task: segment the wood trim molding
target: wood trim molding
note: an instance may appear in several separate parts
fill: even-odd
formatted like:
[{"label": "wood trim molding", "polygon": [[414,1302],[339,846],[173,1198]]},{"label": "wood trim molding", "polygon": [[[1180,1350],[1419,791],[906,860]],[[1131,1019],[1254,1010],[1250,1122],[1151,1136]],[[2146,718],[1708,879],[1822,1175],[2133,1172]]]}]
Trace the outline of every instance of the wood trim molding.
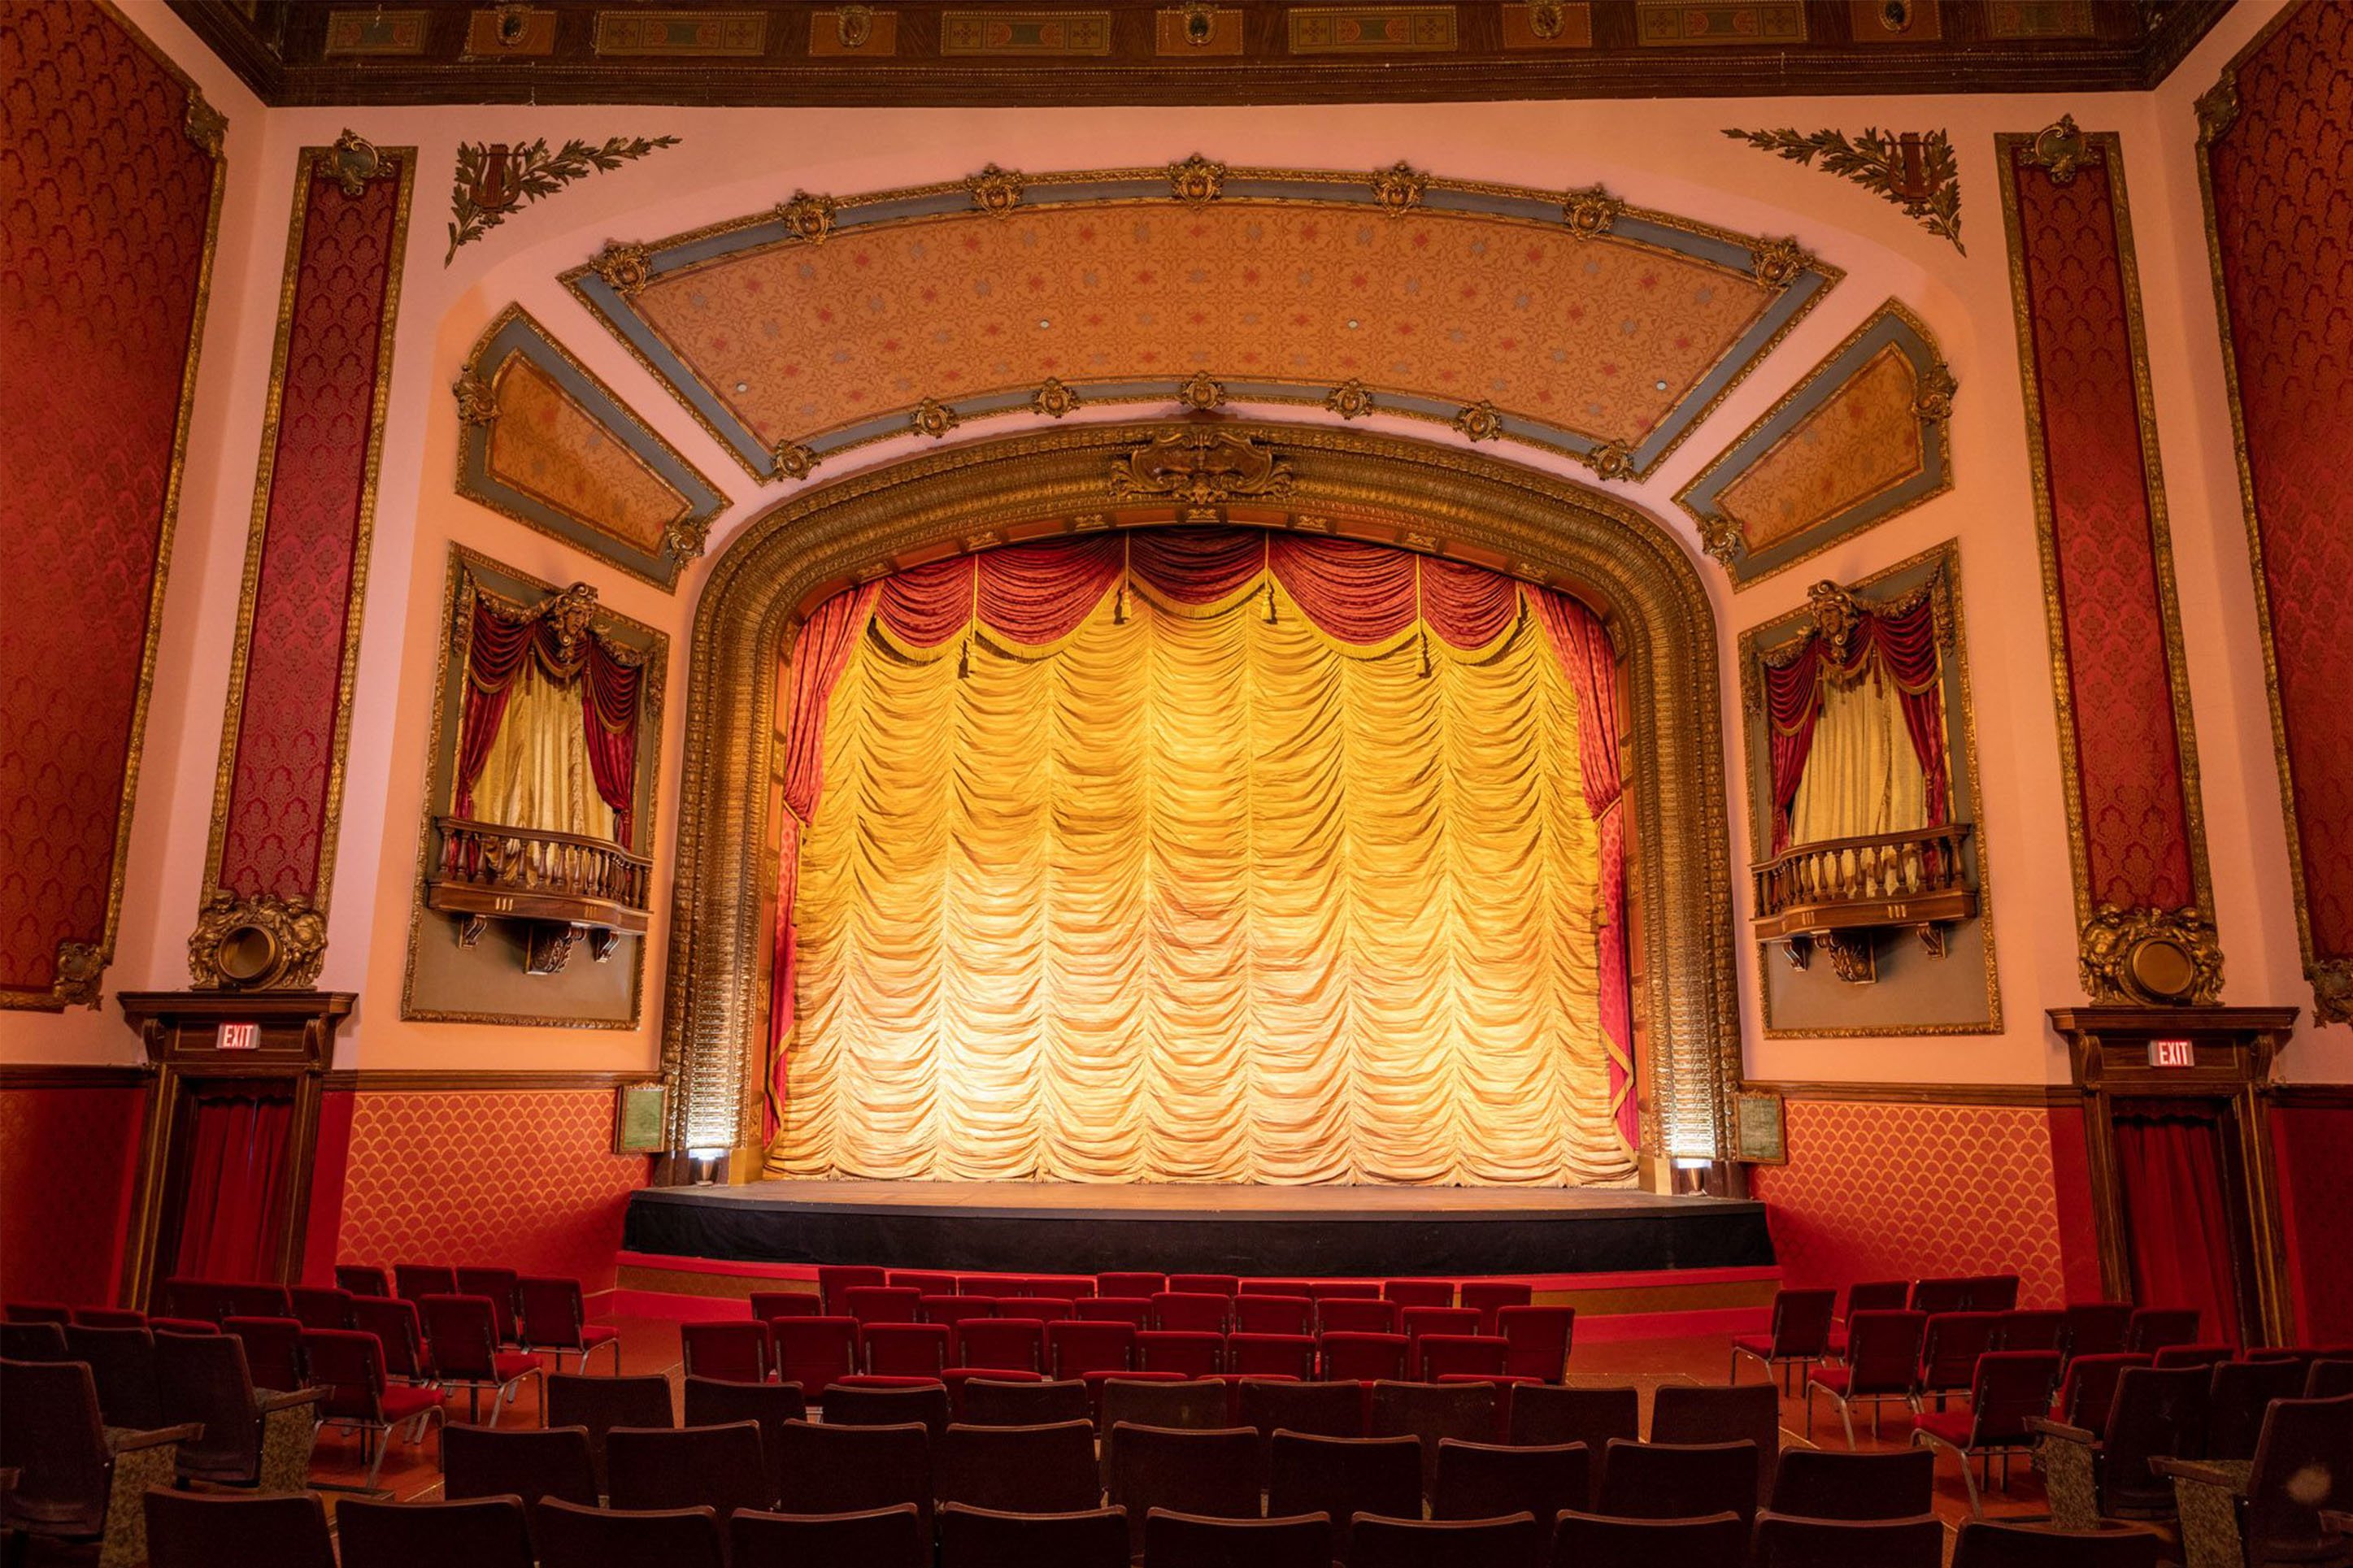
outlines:
[{"label": "wood trim molding", "polygon": [[329,1092],[460,1093],[609,1090],[627,1085],[655,1080],[660,1076],[657,1070],[622,1071],[474,1071],[431,1069],[336,1069],[324,1074],[323,1088]]},{"label": "wood trim molding", "polygon": [[74,1089],[128,1089],[143,1087],[151,1076],[152,1068],[133,1065],[17,1064],[0,1064],[0,1091]]},{"label": "wood trim molding", "polygon": [[2337,1083],[2290,1083],[2274,1085],[2268,1092],[2271,1102],[2275,1109],[2303,1110],[2353,1110],[2353,1084]]},{"label": "wood trim molding", "polygon": [[2047,1108],[2080,1105],[2082,1092],[2070,1084],[1915,1084],[1890,1082],[1778,1081],[1746,1080],[1746,1090],[1778,1094],[1787,1100],[1872,1103],[1935,1104]]}]

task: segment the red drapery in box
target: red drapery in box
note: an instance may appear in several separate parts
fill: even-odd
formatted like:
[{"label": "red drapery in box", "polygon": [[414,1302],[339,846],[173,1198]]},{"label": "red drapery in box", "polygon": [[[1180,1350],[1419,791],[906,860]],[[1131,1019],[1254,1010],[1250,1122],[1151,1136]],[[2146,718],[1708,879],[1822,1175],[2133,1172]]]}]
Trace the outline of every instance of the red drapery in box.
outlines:
[{"label": "red drapery in box", "polygon": [[[1274,584],[1329,637],[1372,647],[1421,630],[1461,649],[1488,646],[1523,615],[1523,585],[1502,574],[1364,542],[1279,534],[1248,528],[1190,527],[1101,534],[1008,546],[914,567],[825,601],[797,637],[784,677],[786,746],[771,1001],[768,1132],[786,1092],[781,1047],[793,1022],[797,935],[792,920],[801,828],[813,816],[822,791],[822,753],[828,698],[870,624],[911,648],[934,649],[958,637],[987,637],[1030,650],[1070,637],[1105,596],[1137,588],[1177,607],[1211,606],[1263,590],[1269,616],[1277,614]],[[1607,633],[1590,609],[1562,594],[1525,590],[1577,692],[1584,796],[1599,827],[1602,916],[1598,952],[1601,1020],[1609,1047],[1613,1118],[1630,1149],[1638,1140],[1624,920],[1625,868],[1615,660]]]},{"label": "red drapery in box", "polygon": [[2118,1173],[2129,1237],[2137,1304],[2148,1307],[2195,1307],[2201,1310],[2204,1340],[2235,1345],[2242,1342],[2232,1237],[2224,1178],[2222,1136],[2218,1112],[2193,1106],[2148,1103],[2120,1106],[2114,1121]]},{"label": "red drapery in box", "polygon": [[1822,708],[1825,680],[1857,680],[1875,660],[1881,676],[1896,684],[1908,735],[1926,778],[1927,824],[1940,826],[1948,820],[1949,803],[1941,687],[1941,656],[1933,592],[1921,592],[1897,605],[1861,615],[1854,623],[1841,658],[1819,630],[1810,632],[1792,652],[1766,662],[1763,672],[1769,724],[1769,758],[1773,787],[1772,850],[1777,855],[1788,848],[1791,816]]},{"label": "red drapery in box", "polygon": [[292,1126],[292,1100],[288,1095],[267,1096],[248,1090],[197,1090],[192,1093],[180,1230],[172,1272],[194,1279],[242,1281],[274,1279],[279,1237],[284,1223]]}]

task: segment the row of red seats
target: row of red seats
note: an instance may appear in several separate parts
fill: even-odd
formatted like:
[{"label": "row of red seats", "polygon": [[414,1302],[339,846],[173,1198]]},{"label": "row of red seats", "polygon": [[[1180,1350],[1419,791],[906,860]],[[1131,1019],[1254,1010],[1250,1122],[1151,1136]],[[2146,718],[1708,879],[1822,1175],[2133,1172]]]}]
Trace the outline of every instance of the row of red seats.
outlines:
[{"label": "row of red seats", "polygon": [[1142,1270],[1106,1271],[1090,1275],[1027,1275],[898,1269],[852,1265],[819,1265],[816,1270],[818,1293],[828,1314],[848,1310],[842,1294],[851,1289],[879,1287],[911,1289],[926,1295],[974,1294],[1006,1297],[1051,1297],[1076,1300],[1093,1296],[1147,1297],[1164,1291],[1191,1294],[1298,1296],[1314,1300],[1387,1300],[1403,1306],[1448,1307],[1458,1304],[1476,1309],[1531,1303],[1531,1286],[1509,1280],[1409,1278],[1377,1279],[1248,1278],[1230,1274]]}]

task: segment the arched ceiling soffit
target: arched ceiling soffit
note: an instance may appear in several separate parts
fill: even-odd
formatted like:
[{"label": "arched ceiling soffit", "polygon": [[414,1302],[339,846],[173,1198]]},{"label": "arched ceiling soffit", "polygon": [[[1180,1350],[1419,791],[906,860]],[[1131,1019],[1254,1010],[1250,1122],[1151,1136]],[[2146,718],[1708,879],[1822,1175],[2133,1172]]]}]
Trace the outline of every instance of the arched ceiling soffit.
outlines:
[{"label": "arched ceiling soffit", "polygon": [[991,169],[959,183],[844,197],[801,195],[765,212],[648,244],[614,244],[562,279],[754,476],[799,479],[832,454],[915,430],[936,437],[972,419],[1113,403],[1305,403],[1352,418],[1377,412],[1450,423],[1474,440],[1512,439],[1569,456],[1605,479],[1646,477],[1842,275],[1787,239],[1751,237],[1623,204],[1599,188],[1566,193],[1437,179],[1403,166],[1370,174],[1229,168],[1198,158],[1170,167],[1026,175]]},{"label": "arched ceiling soffit", "polygon": [[595,555],[664,589],[673,588],[684,563],[701,554],[712,521],[731,504],[725,496],[519,306],[509,306],[479,338],[454,388],[459,421],[458,493]]},{"label": "arched ceiling soffit", "polygon": [[1697,521],[1705,551],[1719,562],[1738,589],[1768,576],[1951,489],[1948,423],[1957,385],[1924,321],[1890,299],[1678,493],[1675,501]]}]

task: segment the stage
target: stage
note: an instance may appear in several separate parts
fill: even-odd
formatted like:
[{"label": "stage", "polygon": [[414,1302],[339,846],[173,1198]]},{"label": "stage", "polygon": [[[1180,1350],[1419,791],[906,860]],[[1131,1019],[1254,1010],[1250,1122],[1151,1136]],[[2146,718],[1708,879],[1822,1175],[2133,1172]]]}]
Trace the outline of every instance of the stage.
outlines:
[{"label": "stage", "polygon": [[818,1181],[765,1181],[736,1186],[649,1188],[630,1195],[623,1248],[644,1258],[796,1265],[839,1263],[946,1270],[1077,1273],[1122,1268],[1291,1276],[1646,1274],[1764,1267],[1775,1261],[1762,1203],[1594,1188],[1474,1188]]}]

